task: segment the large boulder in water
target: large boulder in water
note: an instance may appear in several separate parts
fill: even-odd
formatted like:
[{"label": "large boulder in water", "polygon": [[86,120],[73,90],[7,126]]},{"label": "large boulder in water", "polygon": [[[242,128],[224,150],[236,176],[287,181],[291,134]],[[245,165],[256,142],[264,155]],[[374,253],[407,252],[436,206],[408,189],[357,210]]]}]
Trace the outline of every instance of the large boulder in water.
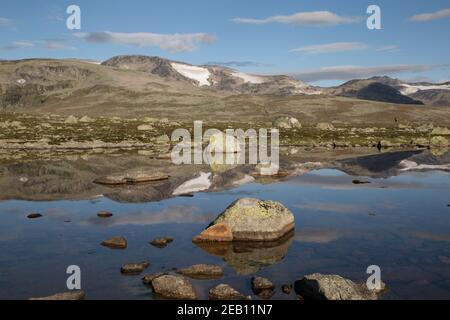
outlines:
[{"label": "large boulder in water", "polygon": [[[241,241],[274,241],[279,239],[291,232],[294,228],[294,215],[284,206],[278,202],[268,200],[266,201],[249,198],[243,198],[234,202],[211,223],[209,227],[193,239],[194,242]],[[216,235],[218,226],[220,226],[224,234],[220,237]]]},{"label": "large boulder in water", "polygon": [[306,275],[303,279],[296,281],[294,285],[296,293],[306,299],[323,300],[377,300],[379,296],[386,288],[384,283],[381,283],[381,288],[378,290],[369,290],[365,284],[359,284],[337,275],[324,275],[317,273],[316,274]]}]

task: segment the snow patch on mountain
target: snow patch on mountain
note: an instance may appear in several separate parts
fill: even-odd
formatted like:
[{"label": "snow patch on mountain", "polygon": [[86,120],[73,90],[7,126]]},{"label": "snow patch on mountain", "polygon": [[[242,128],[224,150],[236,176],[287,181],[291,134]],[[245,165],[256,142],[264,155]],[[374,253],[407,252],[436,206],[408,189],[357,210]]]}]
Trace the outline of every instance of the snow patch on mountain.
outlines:
[{"label": "snow patch on mountain", "polygon": [[266,81],[263,77],[252,75],[237,71],[236,71],[232,73],[233,76],[241,79],[245,82],[249,83],[258,84],[266,82]]},{"label": "snow patch on mountain", "polygon": [[408,95],[413,94],[419,91],[428,90],[450,90],[450,85],[446,84],[428,85],[420,85],[406,84],[402,84],[402,86],[400,90],[399,91],[404,95]]},{"label": "snow patch on mountain", "polygon": [[171,66],[179,73],[185,77],[194,80],[198,81],[199,85],[202,86],[210,86],[211,84],[208,80],[210,76],[210,72],[207,68],[189,65],[176,63],[171,63]]}]

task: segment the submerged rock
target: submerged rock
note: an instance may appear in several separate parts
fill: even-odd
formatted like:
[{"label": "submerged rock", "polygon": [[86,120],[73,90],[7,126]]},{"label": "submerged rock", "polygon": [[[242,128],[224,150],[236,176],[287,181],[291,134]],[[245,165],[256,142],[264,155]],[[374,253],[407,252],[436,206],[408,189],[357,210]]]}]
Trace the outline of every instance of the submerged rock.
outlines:
[{"label": "submerged rock", "polygon": [[114,249],[123,249],[127,248],[127,242],[125,238],[120,236],[117,236],[106,240],[101,243],[101,245]]},{"label": "submerged rock", "polygon": [[98,217],[103,218],[108,218],[113,216],[114,215],[110,212],[106,211],[99,211],[97,214]]},{"label": "submerged rock", "polygon": [[29,219],[36,219],[42,217],[43,215],[39,213],[30,213],[32,214],[28,214],[27,217]]},{"label": "submerged rock", "polygon": [[352,281],[337,275],[324,275],[316,273],[316,274],[307,275],[302,279],[295,282],[295,291],[305,299],[324,300],[377,300],[381,292],[386,288],[383,282],[381,290],[369,290],[365,284],[358,284]]},{"label": "submerged rock", "polygon": [[164,180],[168,179],[169,177],[167,174],[155,172],[145,172],[142,171],[138,172],[129,173],[124,175],[111,175],[100,177],[94,180],[94,183],[105,185],[117,185],[134,184],[145,183]]},{"label": "submerged rock", "polygon": [[210,290],[209,293],[209,299],[212,300],[245,300],[249,299],[230,286],[226,284],[220,284]]},{"label": "submerged rock", "polygon": [[149,267],[150,263],[146,261],[139,263],[128,263],[122,266],[121,269],[121,273],[124,274],[138,274],[142,273],[145,269]]},{"label": "submerged rock", "polygon": [[164,236],[166,237],[160,237],[156,238],[149,243],[154,246],[159,248],[163,248],[167,246],[169,244],[174,241],[174,239],[170,237]]},{"label": "submerged rock", "polygon": [[[215,219],[205,231],[193,238],[193,242],[212,241],[273,241],[281,238],[290,232],[294,229],[294,216],[289,210],[280,203],[268,200],[266,201],[249,198],[243,198],[234,202],[222,213]],[[231,230],[232,240],[228,235]]]},{"label": "submerged rock", "polygon": [[222,268],[220,266],[203,264],[198,264],[186,268],[178,269],[177,272],[185,276],[187,276],[196,279],[214,279],[222,277],[224,273],[223,272]]},{"label": "submerged rock", "polygon": [[197,295],[191,283],[186,279],[184,277],[171,275],[162,275],[152,280],[152,286],[154,293],[162,297],[171,299],[175,299],[192,300],[197,299]]},{"label": "submerged rock", "polygon": [[29,300],[55,300],[53,301],[60,300],[84,300],[85,298],[85,292],[80,290],[75,290],[77,291],[71,291],[62,293],[58,293],[50,296],[44,297],[29,298],[31,299]]}]

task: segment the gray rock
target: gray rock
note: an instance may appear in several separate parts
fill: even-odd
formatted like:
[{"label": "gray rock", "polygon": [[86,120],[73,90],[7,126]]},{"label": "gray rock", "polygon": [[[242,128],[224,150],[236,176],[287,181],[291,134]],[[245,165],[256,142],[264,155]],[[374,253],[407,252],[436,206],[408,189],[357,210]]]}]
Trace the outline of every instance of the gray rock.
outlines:
[{"label": "gray rock", "polygon": [[383,282],[382,287],[380,290],[369,290],[365,284],[358,284],[352,281],[337,275],[324,275],[316,273],[314,274],[308,275],[294,284],[296,293],[306,299],[323,300],[377,300],[379,296],[386,288]]},{"label": "gray rock", "polygon": [[298,120],[298,119],[292,117],[282,116],[284,117],[279,117],[274,120],[273,122],[273,126],[279,128],[291,129],[294,128],[301,128],[301,124]]},{"label": "gray rock", "polygon": [[192,300],[197,299],[197,295],[191,283],[185,278],[180,276],[168,275],[162,275],[152,280],[152,286],[154,293],[162,297],[171,299],[175,299]]},{"label": "gray rock", "polygon": [[57,293],[57,294],[45,297],[41,297],[31,298],[28,300],[55,300],[53,301],[60,300],[84,300],[85,298],[85,292],[76,290],[77,291],[71,291],[63,293]]},{"label": "gray rock", "polygon": [[117,236],[106,240],[101,243],[103,246],[115,249],[123,249],[127,248],[127,242],[125,238],[120,236]]},{"label": "gray rock", "polygon": [[330,123],[322,122],[324,123],[318,123],[316,126],[317,129],[325,131],[331,131],[335,130],[335,127]]},{"label": "gray rock", "polygon": [[[234,202],[210,224],[208,228],[198,236],[194,238],[194,242],[211,241],[218,241],[214,238],[209,239],[207,231],[217,225],[227,225],[231,232],[233,241],[273,241],[281,238],[290,232],[294,229],[294,215],[288,209],[278,202],[270,201],[265,201],[249,198],[243,198]],[[223,239],[229,240],[228,236]]]},{"label": "gray rock", "polygon": [[249,299],[230,286],[226,284],[220,284],[210,290],[209,293],[209,299],[212,300],[245,300]]},{"label": "gray rock", "polygon": [[199,264],[184,268],[177,270],[177,273],[196,279],[214,279],[222,277],[224,273],[223,272],[222,268],[219,266],[203,264]]},{"label": "gray rock", "polygon": [[139,263],[128,263],[122,266],[121,269],[121,273],[124,274],[133,274],[133,275],[142,273],[145,269],[149,267],[150,263],[146,261]]}]

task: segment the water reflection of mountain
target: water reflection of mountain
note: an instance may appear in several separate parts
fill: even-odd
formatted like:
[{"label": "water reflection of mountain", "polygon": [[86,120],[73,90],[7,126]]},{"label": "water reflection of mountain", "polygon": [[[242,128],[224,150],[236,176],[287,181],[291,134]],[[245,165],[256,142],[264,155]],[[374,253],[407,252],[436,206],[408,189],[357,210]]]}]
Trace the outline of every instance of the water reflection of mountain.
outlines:
[{"label": "water reflection of mountain", "polygon": [[[350,175],[383,178],[399,175],[406,170],[450,170],[450,155],[449,151],[424,150],[389,152],[383,152],[372,155],[359,156],[352,150],[347,157],[329,150],[321,154],[316,151],[309,158],[307,152],[301,152],[295,156],[282,156],[280,165],[285,175],[272,177],[251,177],[254,168],[250,166],[237,166],[224,170],[219,170],[206,165],[174,165],[168,160],[155,159],[137,154],[101,154],[84,157],[70,157],[53,160],[27,160],[23,159],[3,161],[0,167],[0,200],[33,200],[38,201],[90,199],[102,195],[117,202],[132,203],[139,203],[163,200],[172,197],[175,190],[186,182],[197,178],[201,173],[210,175],[209,181],[204,191],[221,191],[235,188],[244,183],[252,182],[255,178],[258,183],[270,183],[288,179],[293,175],[306,173],[319,163],[321,168],[332,168],[340,170]],[[93,182],[97,177],[125,172],[129,170],[137,170],[152,171],[169,175],[170,179],[142,185],[113,187],[102,186]],[[314,166],[303,166],[309,161],[313,161]],[[340,160],[334,160],[339,156]]]}]

